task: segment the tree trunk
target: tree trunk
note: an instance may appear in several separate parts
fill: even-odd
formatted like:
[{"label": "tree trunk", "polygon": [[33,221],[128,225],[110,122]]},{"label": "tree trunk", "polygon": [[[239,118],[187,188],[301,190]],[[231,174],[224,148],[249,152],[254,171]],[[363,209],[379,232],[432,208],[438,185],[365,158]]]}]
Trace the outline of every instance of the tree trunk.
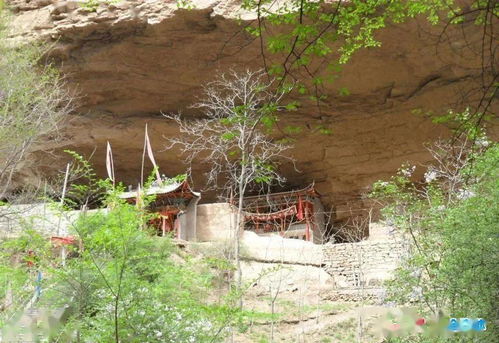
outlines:
[{"label": "tree trunk", "polygon": [[[243,196],[244,195],[240,194],[238,204],[238,210],[236,222],[234,246],[235,255],[236,271],[236,284],[238,292],[242,291],[241,290],[242,284],[242,275],[240,259],[240,234],[242,230],[244,225],[243,212],[242,208],[243,204]],[[239,296],[239,306],[242,310],[243,303],[242,298],[242,293]]]},{"label": "tree trunk", "polygon": [[[239,185],[238,204],[236,220],[234,243],[234,248],[236,268],[236,286],[239,293],[241,291],[242,283],[242,275],[240,259],[240,234],[244,228],[243,208],[244,192],[245,188],[244,186],[245,172],[243,168]],[[242,294],[239,294],[239,306],[241,310],[243,306]]]}]

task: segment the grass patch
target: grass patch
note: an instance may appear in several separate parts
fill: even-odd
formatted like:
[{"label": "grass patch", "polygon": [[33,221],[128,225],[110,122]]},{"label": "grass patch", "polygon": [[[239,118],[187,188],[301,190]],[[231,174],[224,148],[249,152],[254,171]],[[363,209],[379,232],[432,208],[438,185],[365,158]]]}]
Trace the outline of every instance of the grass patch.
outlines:
[{"label": "grass patch", "polygon": [[[313,304],[301,305],[289,299],[277,298],[276,302],[278,313],[283,313],[290,315],[296,315],[303,314],[307,315],[316,312],[314,311],[325,312],[344,312],[349,310],[355,307],[350,303],[343,303],[339,302],[331,303],[325,303]],[[266,301],[271,302],[271,296],[267,296],[262,298]]]}]

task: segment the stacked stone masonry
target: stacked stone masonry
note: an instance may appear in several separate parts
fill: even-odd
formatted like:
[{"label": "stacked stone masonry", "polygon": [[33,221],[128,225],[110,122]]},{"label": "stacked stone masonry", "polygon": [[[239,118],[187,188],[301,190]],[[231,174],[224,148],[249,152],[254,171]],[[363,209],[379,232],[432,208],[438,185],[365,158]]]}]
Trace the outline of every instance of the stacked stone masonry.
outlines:
[{"label": "stacked stone masonry", "polygon": [[358,289],[362,288],[376,290],[382,289],[383,282],[390,278],[393,274],[393,272],[407,254],[408,250],[408,245],[406,240],[393,238],[384,240],[374,241],[367,240],[355,243],[331,244],[324,245],[323,250],[323,256],[325,264],[324,269],[334,278],[337,289]]}]

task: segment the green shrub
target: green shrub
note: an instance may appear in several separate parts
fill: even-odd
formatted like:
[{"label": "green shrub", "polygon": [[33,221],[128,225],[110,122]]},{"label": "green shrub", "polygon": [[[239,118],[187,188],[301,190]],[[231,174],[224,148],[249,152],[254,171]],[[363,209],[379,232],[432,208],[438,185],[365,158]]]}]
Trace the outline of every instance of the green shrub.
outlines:
[{"label": "green shrub", "polygon": [[[394,280],[389,283],[390,298],[400,303],[416,302],[424,315],[443,313],[451,317],[484,318],[489,324],[487,331],[468,335],[464,333],[456,334],[442,340],[450,342],[495,342],[499,334],[497,326],[493,324],[499,317],[498,303],[499,273],[497,262],[499,258],[499,144],[488,143],[488,149],[483,149],[484,141],[477,140],[481,149],[472,148],[459,158],[468,161],[452,173],[454,180],[460,180],[449,187],[449,179],[441,175],[422,185],[412,182],[406,168],[389,182],[378,182],[374,189],[375,196],[385,202],[384,216],[407,233],[413,243],[413,250],[411,256],[398,271]],[[398,338],[392,342],[437,342],[439,338],[422,335],[409,338]]]},{"label": "green shrub", "polygon": [[[0,281],[16,275],[20,281],[11,282],[11,289],[16,297],[25,291],[29,297],[34,284],[23,264],[8,261],[8,256],[16,252],[24,256],[29,248],[36,252],[37,259],[34,270],[43,272],[42,292],[36,307],[55,310],[70,306],[64,319],[45,334],[55,337],[67,337],[61,342],[214,342],[222,340],[226,332],[225,328],[232,320],[231,316],[237,312],[228,304],[221,306],[212,305],[206,300],[212,283],[208,265],[205,272],[200,272],[199,262],[195,265],[188,262],[176,264],[170,255],[176,250],[169,238],[153,236],[143,229],[150,215],[117,198],[118,191],[114,191],[106,201],[110,209],[90,214],[82,214],[73,227],[73,234],[79,244],[69,248],[71,257],[63,264],[60,256],[54,254],[46,239],[39,238],[35,241],[46,243],[36,245],[29,238],[40,237],[31,232],[2,246],[2,255],[5,267],[0,268]],[[5,312],[5,317],[12,317]]]}]

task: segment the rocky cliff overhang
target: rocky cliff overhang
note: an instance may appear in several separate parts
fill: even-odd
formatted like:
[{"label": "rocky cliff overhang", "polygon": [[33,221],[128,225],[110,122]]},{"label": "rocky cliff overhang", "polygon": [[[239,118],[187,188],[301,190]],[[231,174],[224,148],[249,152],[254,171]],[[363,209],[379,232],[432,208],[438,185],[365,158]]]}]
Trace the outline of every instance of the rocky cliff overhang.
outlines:
[{"label": "rocky cliff overhang", "polygon": [[[237,1],[197,0],[194,9],[178,9],[175,1],[148,0],[126,1],[100,6],[94,11],[85,10],[72,1],[20,0],[10,0],[15,12],[10,39],[14,42],[48,41],[52,46],[50,56],[67,76],[70,85],[81,93],[81,109],[69,121],[61,141],[45,143],[36,153],[39,174],[50,173],[65,163],[60,157],[62,149],[72,149],[87,155],[96,150],[92,161],[103,176],[106,140],[113,145],[117,178],[134,185],[139,179],[144,125],[149,122],[151,140],[162,172],[170,176],[182,172],[186,169],[176,151],[162,151],[165,143],[164,137],[177,134],[175,129],[160,112],[181,112],[186,116],[199,115],[188,107],[201,95],[201,87],[226,69],[262,68],[259,43],[245,32],[238,17],[245,23],[255,18],[251,13],[238,12]],[[432,27],[422,18],[397,26],[391,25],[376,35],[382,43],[380,48],[362,50],[344,67],[340,78],[326,89],[328,97],[320,107],[305,98],[296,97],[302,104],[298,111],[283,114],[280,125],[297,125],[303,128],[293,151],[298,171],[288,165],[282,168],[292,188],[314,181],[326,205],[333,205],[337,220],[344,220],[365,207],[361,195],[375,180],[390,177],[404,161],[422,165],[430,160],[423,144],[448,133],[443,127],[433,124],[429,118],[412,114],[416,108],[441,114],[451,107],[457,110],[463,107],[462,94],[471,88],[480,76],[480,59],[467,47],[480,39],[480,29],[471,30],[465,38],[458,33],[459,29],[448,31],[448,38],[443,42],[437,42],[441,27]],[[202,184],[201,173],[206,166],[198,165],[193,168],[197,188]],[[330,127],[333,134],[323,135],[317,129],[322,126]],[[349,89],[349,95],[339,96],[339,88]],[[52,151],[56,154],[48,157],[43,151]]]}]

